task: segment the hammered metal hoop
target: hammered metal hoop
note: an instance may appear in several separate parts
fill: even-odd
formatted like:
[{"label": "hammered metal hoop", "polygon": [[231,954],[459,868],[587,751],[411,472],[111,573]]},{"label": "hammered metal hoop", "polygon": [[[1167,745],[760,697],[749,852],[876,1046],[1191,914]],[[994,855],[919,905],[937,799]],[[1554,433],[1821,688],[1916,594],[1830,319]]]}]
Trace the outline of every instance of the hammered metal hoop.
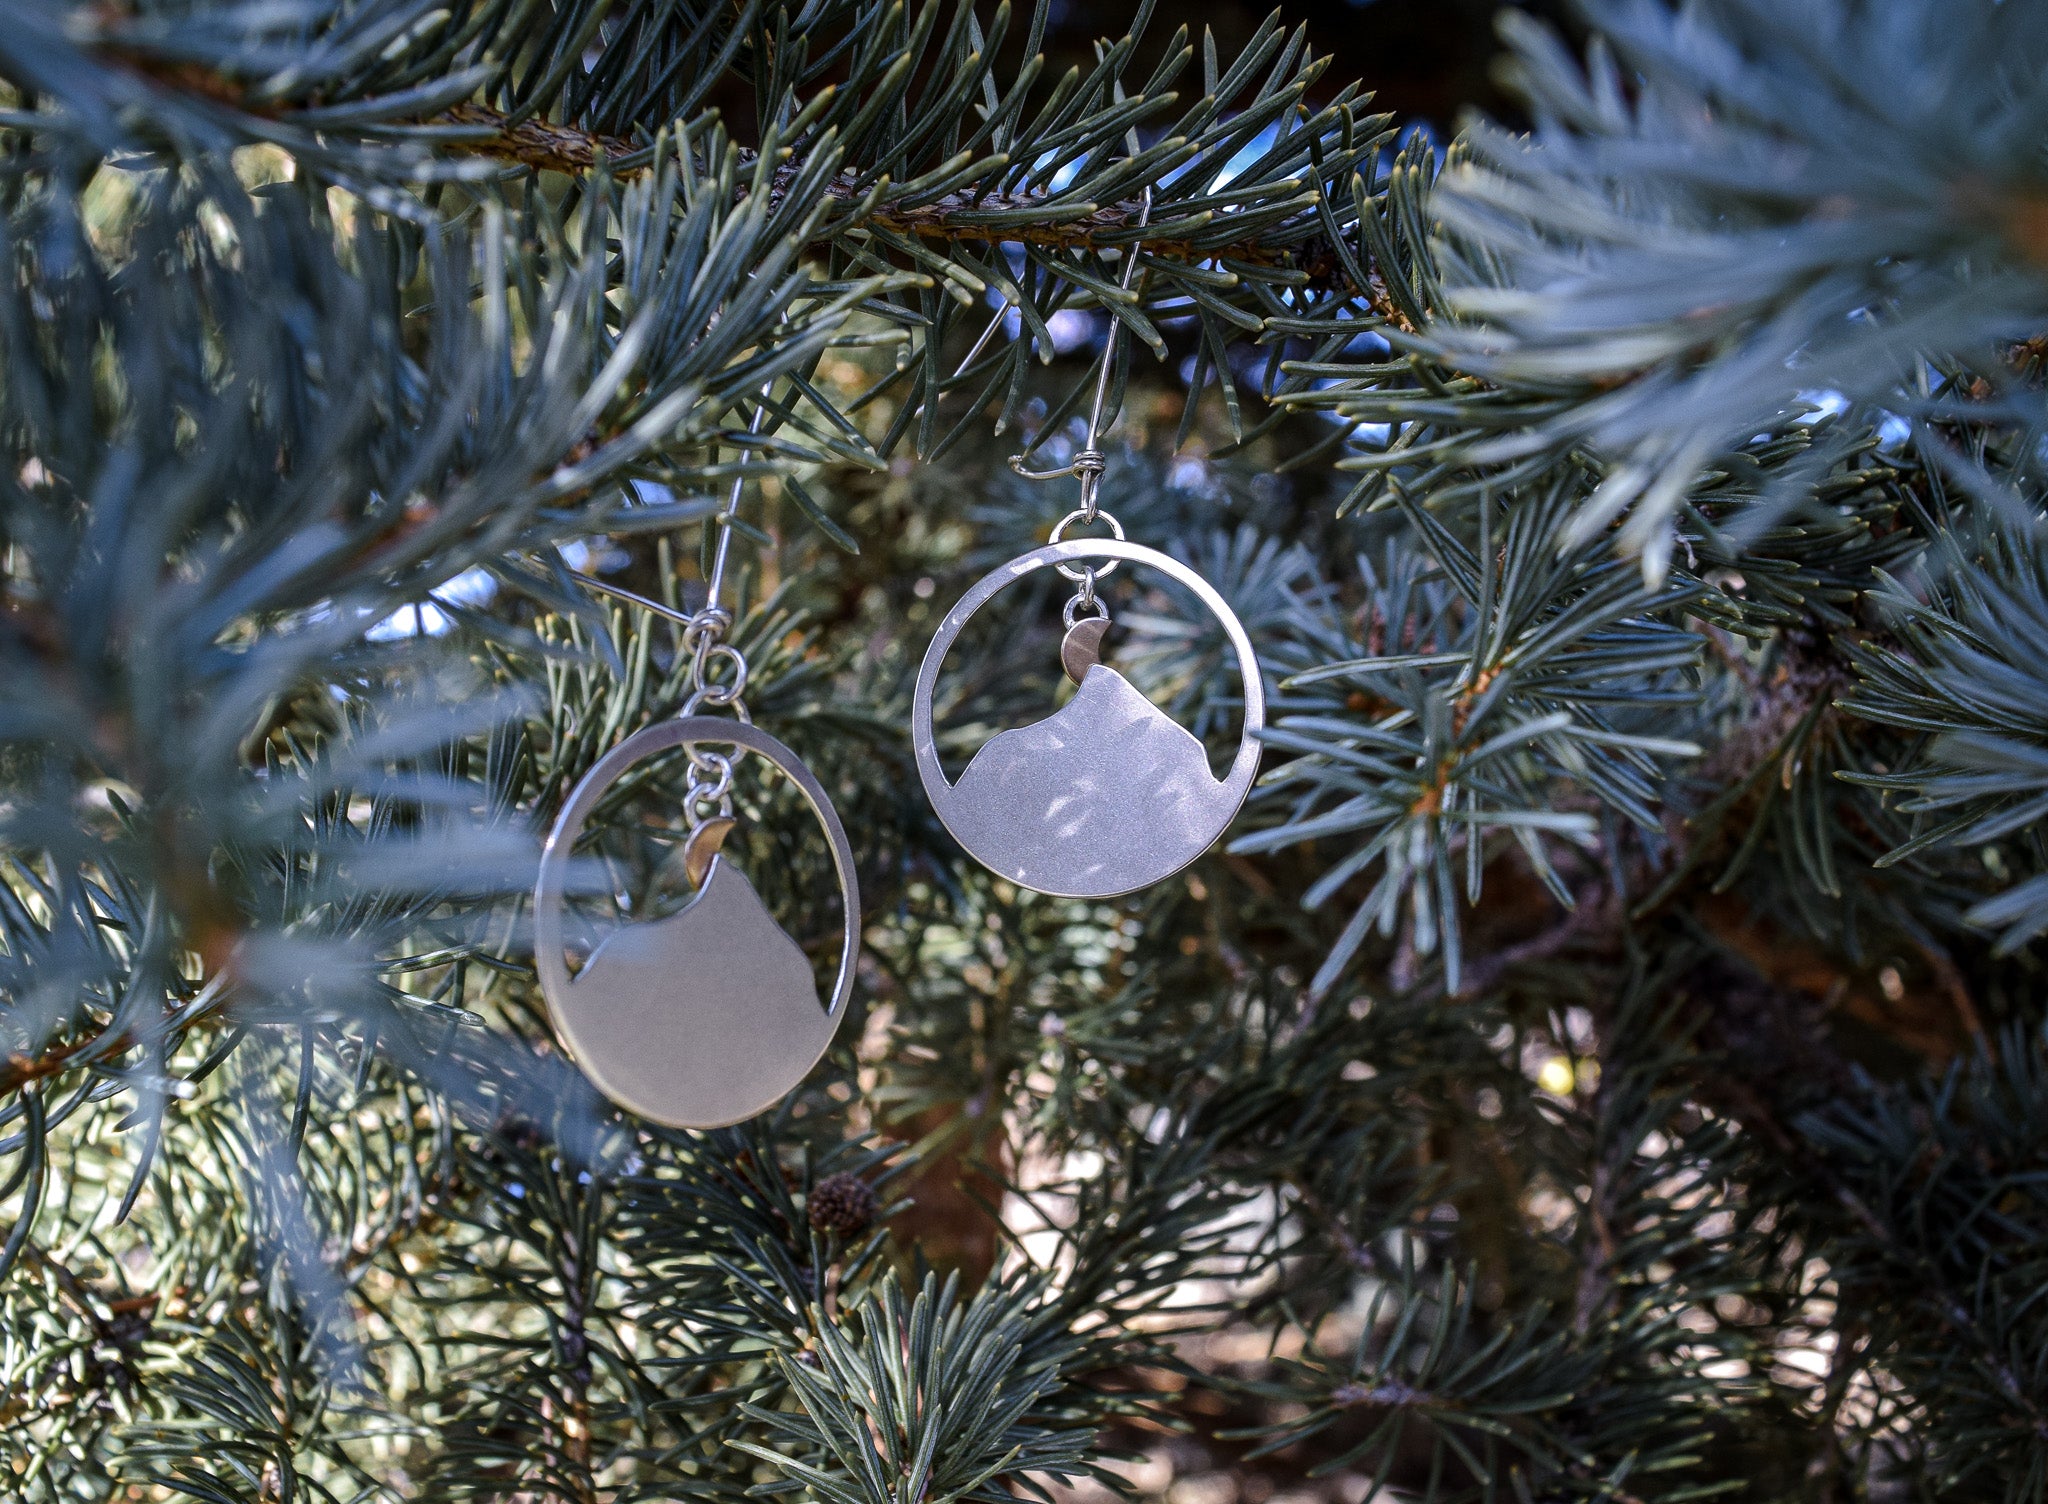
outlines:
[{"label": "hammered metal hoop", "polygon": [[[997,873],[1039,891],[1075,898],[1106,898],[1137,890],[1167,878],[1194,862],[1223,831],[1247,798],[1260,764],[1264,713],[1263,686],[1257,657],[1246,630],[1219,592],[1194,569],[1165,553],[1120,539],[1055,542],[1014,558],[989,573],[968,590],[941,621],[921,665],[913,694],[911,729],[914,754],[924,788],[942,822],[978,860]],[[947,654],[968,620],[1004,588],[1049,565],[1064,573],[1073,561],[1106,558],[1156,570],[1188,589],[1220,624],[1232,643],[1241,676],[1244,708],[1240,745],[1218,795],[1228,812],[1205,842],[1191,851],[1146,850],[1141,839],[1131,857],[1140,864],[1149,856],[1156,858],[1141,880],[1121,882],[1105,889],[1072,890],[1067,886],[1041,886],[1004,863],[1000,852],[978,850],[963,830],[969,825],[956,807],[956,786],[947,779],[938,752],[932,720],[937,680]]]},{"label": "hammered metal hoop", "polygon": [[[552,1021],[578,1065],[606,1094],[654,1120],[677,1126],[713,1128],[748,1119],[794,1088],[824,1054],[850,1000],[858,962],[861,918],[860,898],[851,845],[828,795],[808,768],[787,745],[751,724],[715,716],[687,716],[653,725],[629,737],[598,761],[575,787],[560,812],[543,848],[534,895],[535,961]],[[581,1038],[570,1012],[561,1005],[573,984],[565,959],[563,916],[569,860],[587,817],[609,789],[637,762],[671,749],[704,744],[733,746],[759,755],[771,763],[801,791],[826,835],[843,904],[842,953],[826,1016],[830,1026],[795,1078],[766,1096],[754,1110],[716,1122],[677,1120],[639,1109],[607,1076],[594,1038]]]}]

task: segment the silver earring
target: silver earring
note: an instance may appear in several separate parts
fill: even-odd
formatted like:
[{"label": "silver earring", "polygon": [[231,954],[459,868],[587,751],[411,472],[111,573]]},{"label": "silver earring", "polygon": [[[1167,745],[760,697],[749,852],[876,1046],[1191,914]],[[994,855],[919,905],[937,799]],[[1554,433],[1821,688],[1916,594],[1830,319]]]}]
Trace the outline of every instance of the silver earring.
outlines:
[{"label": "silver earring", "polygon": [[[571,791],[544,846],[534,897],[536,962],[551,1020],[567,1051],[586,1075],[613,1101],[647,1119],[672,1127],[713,1128],[751,1118],[795,1088],[823,1056],[847,1010],[857,966],[861,913],[852,849],[828,795],[805,764],[785,744],[752,725],[743,700],[747,661],[724,637],[732,615],[719,604],[730,527],[720,536],[707,607],[691,616],[581,575],[581,582],[681,622],[692,663],[692,691],[676,719],[633,733],[597,762]],[[663,919],[617,925],[599,940],[573,979],[566,963],[565,899],[573,849],[593,808],[637,763],[679,747],[689,752],[681,865],[695,892],[683,909]],[[779,772],[803,794],[829,846],[843,907],[842,951],[829,1003],[821,1003],[809,958],[768,912],[749,880],[720,848],[734,828],[734,777],[749,753]],[[737,480],[725,517],[739,499]]]},{"label": "silver earring", "polygon": [[[1075,475],[1082,503],[1055,526],[1048,544],[1009,561],[979,580],[944,617],[921,665],[912,701],[912,741],[919,773],[937,815],[970,855],[1001,876],[1033,891],[1078,898],[1108,898],[1149,886],[1187,867],[1214,843],[1239,811],[1258,772],[1264,691],[1249,634],[1219,593],[1195,571],[1167,554],[1126,540],[1120,523],[1097,505],[1097,489],[1106,462],[1096,446],[1120,327],[1112,322],[1094,395],[1086,443],[1070,464],[1050,471],[1028,471],[1019,455],[1010,461],[1016,473],[1037,481]],[[957,784],[948,782],[939,758],[933,724],[933,701],[944,658],[966,622],[1002,589],[1049,565],[1077,586],[1065,609],[1061,663],[1079,689],[1068,704],[1047,719],[997,735],[975,753]],[[1218,621],[1233,645],[1243,685],[1244,710],[1241,743],[1225,779],[1212,776],[1202,744],[1100,658],[1110,615],[1096,585],[1122,563],[1158,571],[1187,588]],[[1070,526],[1101,521],[1110,526],[1112,538],[1062,541]],[[1129,291],[1137,258],[1135,246],[1126,256],[1122,284]],[[1150,216],[1148,192],[1140,223]]]}]

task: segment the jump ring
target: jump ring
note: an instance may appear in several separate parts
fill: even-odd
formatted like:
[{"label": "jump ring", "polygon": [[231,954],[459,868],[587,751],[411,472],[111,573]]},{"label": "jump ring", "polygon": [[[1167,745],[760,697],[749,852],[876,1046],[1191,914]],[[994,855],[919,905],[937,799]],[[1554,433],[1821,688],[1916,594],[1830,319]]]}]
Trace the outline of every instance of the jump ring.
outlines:
[{"label": "jump ring", "polygon": [[[744,691],[748,678],[748,666],[743,654],[735,646],[722,642],[714,642],[700,646],[691,673],[696,692],[705,695],[705,703],[720,705],[732,704]],[[714,680],[709,672],[713,660],[731,663],[734,676],[729,680]]]},{"label": "jump ring", "polygon": [[733,815],[733,801],[730,791],[714,797],[709,789],[686,793],[684,804],[684,810],[690,831],[694,831],[715,813],[718,817],[729,818]]},{"label": "jump ring", "polygon": [[[685,811],[693,811],[697,805],[707,802],[716,802],[728,799],[732,790],[733,770],[730,759],[715,753],[700,753],[693,747],[689,755],[692,777],[685,791]],[[695,775],[706,770],[715,770],[717,775],[715,781],[708,783],[699,782]]]},{"label": "jump ring", "polygon": [[[1048,542],[1056,544],[1062,541],[1065,531],[1076,522],[1107,522],[1116,541],[1122,541],[1125,535],[1122,526],[1112,514],[1099,510],[1091,518],[1085,509],[1078,509],[1066,515],[1053,529]],[[1058,562],[1055,567],[1062,576],[1078,584],[1086,576],[1107,578],[1118,566],[1118,561],[1113,560],[1096,570],[1085,565],[1079,568]]]},{"label": "jump ring", "polygon": [[730,686],[710,686],[693,692],[684,702],[678,713],[679,717],[695,716],[703,707],[731,708],[741,723],[752,725],[750,712]]},{"label": "jump ring", "polygon": [[1078,592],[1074,597],[1070,598],[1063,609],[1063,623],[1070,630],[1074,627],[1083,609],[1092,608],[1092,614],[1096,615],[1106,622],[1112,618],[1106,603],[1098,597],[1091,596],[1085,600]]}]

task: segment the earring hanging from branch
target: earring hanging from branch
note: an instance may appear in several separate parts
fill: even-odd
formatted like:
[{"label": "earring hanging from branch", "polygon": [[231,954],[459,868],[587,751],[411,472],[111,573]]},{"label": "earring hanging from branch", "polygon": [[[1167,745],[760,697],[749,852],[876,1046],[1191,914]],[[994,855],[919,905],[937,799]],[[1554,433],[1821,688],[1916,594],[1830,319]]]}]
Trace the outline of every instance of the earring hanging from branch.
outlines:
[{"label": "earring hanging from branch", "polygon": [[[816,777],[788,746],[754,725],[744,699],[750,670],[745,656],[728,638],[735,618],[724,599],[734,522],[746,482],[736,474],[717,527],[704,607],[688,614],[579,573],[578,582],[678,622],[690,661],[690,690],[676,718],[628,736],[595,764],[568,795],[544,847],[534,897],[536,962],[551,1019],[566,1049],[588,1077],[616,1103],[665,1126],[721,1127],[754,1116],[794,1089],[822,1057],[846,1011],[857,966],[861,911],[851,846],[833,805]],[[679,748],[687,754],[681,866],[694,892],[682,909],[662,919],[614,924],[595,938],[580,972],[569,972],[570,887],[578,873],[575,850],[593,811],[640,763]],[[821,1003],[810,960],[772,915],[723,846],[736,830],[735,784],[750,752],[797,788],[820,826],[841,892],[841,954],[829,1002]],[[758,434],[767,408],[765,389],[749,428]]]},{"label": "earring hanging from branch", "polygon": [[[1035,482],[1076,478],[1080,503],[1053,524],[1047,544],[1004,563],[977,582],[942,620],[919,670],[912,701],[912,741],[921,780],[942,822],[969,853],[997,874],[1035,891],[1081,898],[1110,897],[1149,886],[1188,866],[1214,843],[1240,809],[1259,767],[1263,687],[1249,635],[1221,595],[1193,569],[1164,553],[1126,539],[1122,524],[1098,502],[1106,461],[1100,446],[1118,354],[1121,323],[1112,315],[1095,385],[1084,443],[1067,464],[1046,471],[1027,468],[1022,453],[1009,461],[1014,472]],[[1044,720],[1000,733],[978,750],[956,784],[947,779],[939,758],[933,722],[936,685],[949,650],[968,620],[1004,588],[1049,565],[1076,587],[1063,609],[1062,666],[1079,687],[1069,704]],[[1167,716],[1103,658],[1112,617],[1098,585],[1122,564],[1159,573],[1187,588],[1218,621],[1233,645],[1243,686],[1244,715],[1240,743],[1226,778],[1213,777],[1201,742]],[[1152,197],[1146,189],[1134,237],[1124,249],[1120,288],[1134,294]],[[1109,538],[1066,538],[1071,528],[1107,525]]]}]

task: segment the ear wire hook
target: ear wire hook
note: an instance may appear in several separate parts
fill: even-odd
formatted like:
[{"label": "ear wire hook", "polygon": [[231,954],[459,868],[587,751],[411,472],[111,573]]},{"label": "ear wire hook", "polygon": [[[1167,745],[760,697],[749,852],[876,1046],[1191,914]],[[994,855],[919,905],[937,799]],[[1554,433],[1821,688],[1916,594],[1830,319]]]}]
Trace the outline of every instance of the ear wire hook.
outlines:
[{"label": "ear wire hook", "polygon": [[[1080,510],[1084,520],[1091,523],[1098,517],[1097,489],[1107,461],[1099,448],[1102,420],[1122,329],[1121,321],[1112,315],[1093,395],[1084,445],[1066,465],[1042,471],[1027,468],[1024,462],[1029,451],[1011,456],[1008,463],[1013,472],[1027,480],[1042,481],[1074,476],[1080,481]],[[1142,236],[1124,248],[1124,262],[1119,280],[1120,289],[1128,294],[1134,287],[1137,264],[1142,248]],[[1137,225],[1141,232],[1148,226],[1152,207],[1152,191],[1149,185],[1142,190]]]},{"label": "ear wire hook", "polygon": [[584,588],[616,598],[687,628],[695,619],[692,614],[680,611],[663,603],[575,570],[564,570],[568,577]]},{"label": "ear wire hook", "polygon": [[[744,490],[745,474],[734,475],[725,506],[712,519],[719,529],[704,607],[689,614],[642,595],[578,571],[568,570],[569,576],[584,587],[624,601],[678,624],[682,629],[683,645],[692,652],[691,691],[679,713],[688,717],[704,706],[730,706],[741,721],[751,721],[741,696],[748,681],[748,664],[741,650],[723,639],[733,624],[733,613],[722,600],[735,516]],[[772,380],[762,388],[748,428],[749,437],[761,433],[773,384]],[[715,659],[731,665],[730,679],[712,679],[709,666]]]}]

